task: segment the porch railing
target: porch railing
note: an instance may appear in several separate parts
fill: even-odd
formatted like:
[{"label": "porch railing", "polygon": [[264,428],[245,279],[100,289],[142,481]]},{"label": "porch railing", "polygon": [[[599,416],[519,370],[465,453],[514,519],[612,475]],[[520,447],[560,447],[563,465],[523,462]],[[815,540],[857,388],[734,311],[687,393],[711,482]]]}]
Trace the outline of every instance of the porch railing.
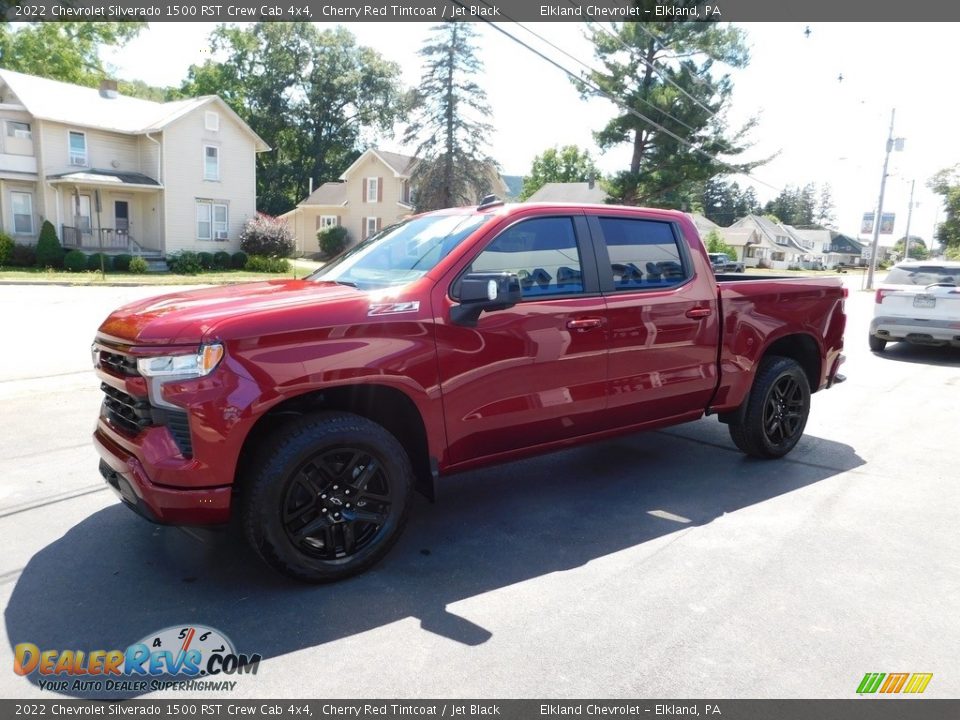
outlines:
[{"label": "porch railing", "polygon": [[158,252],[158,249],[143,246],[132,237],[127,230],[112,228],[89,229],[63,225],[61,236],[63,246],[67,248],[86,250],[126,250],[134,254],[151,253]]}]

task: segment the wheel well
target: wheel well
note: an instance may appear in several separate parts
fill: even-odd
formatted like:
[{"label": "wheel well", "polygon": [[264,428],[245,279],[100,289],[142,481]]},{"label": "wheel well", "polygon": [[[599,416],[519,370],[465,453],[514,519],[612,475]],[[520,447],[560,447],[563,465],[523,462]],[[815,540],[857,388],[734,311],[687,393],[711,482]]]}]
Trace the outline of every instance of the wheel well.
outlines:
[{"label": "wheel well", "polygon": [[[293,418],[320,411],[343,411],[362,416],[382,426],[395,437],[407,451],[416,477],[418,489],[428,493],[432,492],[433,482],[425,427],[418,409],[409,396],[394,388],[378,385],[360,385],[329,388],[304,394],[281,402],[258,420],[246,438],[237,463],[237,474],[239,480],[240,469],[247,466],[264,439],[275,430]],[[240,489],[240,483],[235,483],[236,488]]]},{"label": "wheel well", "polygon": [[819,386],[821,374],[821,361],[819,349],[816,342],[811,336],[803,334],[796,334],[781,338],[771,344],[764,354],[765,357],[772,355],[790,358],[798,363],[806,375],[812,392],[816,392]]}]

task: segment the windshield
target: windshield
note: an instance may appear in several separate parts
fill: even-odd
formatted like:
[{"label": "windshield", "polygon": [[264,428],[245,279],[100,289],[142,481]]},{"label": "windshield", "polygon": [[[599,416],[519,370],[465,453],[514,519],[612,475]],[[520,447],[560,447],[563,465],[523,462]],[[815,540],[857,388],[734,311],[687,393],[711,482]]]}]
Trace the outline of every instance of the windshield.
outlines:
[{"label": "windshield", "polygon": [[355,286],[364,290],[377,289],[409,283],[424,275],[473,231],[493,215],[471,212],[466,214],[433,215],[407,220],[382,230],[310,275],[308,279],[320,282],[336,282]]},{"label": "windshield", "polygon": [[952,284],[960,284],[960,267],[947,267],[940,265],[923,265],[919,266],[896,266],[890,270],[884,282],[886,284],[925,286],[941,283]]}]

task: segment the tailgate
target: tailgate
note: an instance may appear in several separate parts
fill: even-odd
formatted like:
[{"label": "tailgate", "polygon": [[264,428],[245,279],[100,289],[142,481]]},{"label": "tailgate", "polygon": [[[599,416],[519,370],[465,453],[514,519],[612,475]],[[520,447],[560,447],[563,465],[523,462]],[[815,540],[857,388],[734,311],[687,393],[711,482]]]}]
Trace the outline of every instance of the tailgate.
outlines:
[{"label": "tailgate", "polygon": [[882,307],[876,308],[876,315],[919,320],[960,321],[960,289],[955,286],[936,285],[923,288],[895,289],[878,289],[875,302]]}]

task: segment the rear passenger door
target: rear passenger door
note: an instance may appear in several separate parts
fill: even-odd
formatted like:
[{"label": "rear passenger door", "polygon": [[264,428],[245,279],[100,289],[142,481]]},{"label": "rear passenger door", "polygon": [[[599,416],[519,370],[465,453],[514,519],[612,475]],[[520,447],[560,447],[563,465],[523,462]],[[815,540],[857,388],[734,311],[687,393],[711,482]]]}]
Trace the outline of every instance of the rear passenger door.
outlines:
[{"label": "rear passenger door", "polygon": [[719,334],[718,305],[713,283],[697,277],[689,248],[678,225],[667,215],[609,212],[594,213],[587,217],[595,240],[600,285],[607,301],[607,316],[610,339],[608,405],[606,416],[612,427],[621,427],[702,412],[716,387]]},{"label": "rear passenger door", "polygon": [[[479,251],[436,287],[433,304],[436,311],[438,357],[450,460],[457,464],[563,440],[592,432],[602,423],[607,381],[607,348],[606,307],[598,285],[596,263],[585,219],[581,212],[544,215],[542,210],[499,227]],[[521,278],[523,301],[509,309],[483,313],[474,328],[451,323],[449,309],[458,296],[458,279],[470,272],[504,272],[516,273]]]}]

